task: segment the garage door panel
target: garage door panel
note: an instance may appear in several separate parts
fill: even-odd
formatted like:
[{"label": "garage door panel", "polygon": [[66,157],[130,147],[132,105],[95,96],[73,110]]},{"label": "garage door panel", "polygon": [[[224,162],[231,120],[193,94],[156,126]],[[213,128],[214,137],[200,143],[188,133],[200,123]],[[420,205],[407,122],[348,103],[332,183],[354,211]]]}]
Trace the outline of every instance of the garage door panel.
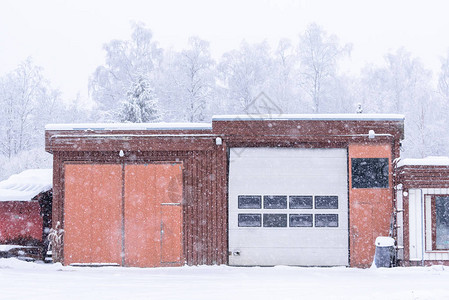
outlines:
[{"label": "garage door panel", "polygon": [[[347,217],[347,209],[336,212],[331,210],[326,210],[314,209],[313,212],[301,210],[303,211],[288,210],[292,212],[287,213],[287,219],[289,219],[289,215],[312,215],[313,221],[311,227],[296,227],[290,226],[289,222],[287,222],[287,228],[290,230],[311,230],[314,232],[326,230],[332,230],[330,231],[341,230],[348,230],[348,223],[346,219]],[[239,226],[238,221],[238,214],[254,214],[261,215],[261,219],[263,220],[263,214],[255,210],[251,210],[245,211],[239,210],[241,211],[230,211],[229,222],[229,229],[235,230],[246,231],[250,230],[251,232],[263,230],[286,230],[283,228],[280,229],[271,227],[263,227],[262,222],[260,227],[251,228],[249,227],[243,227]],[[316,214],[325,214],[338,215],[338,228],[328,227],[317,227],[313,224],[315,224]],[[278,210],[274,211],[269,210],[268,214],[286,214]],[[267,211],[266,209],[263,211]]]},{"label": "garage door panel", "polygon": [[[240,169],[238,174],[235,175],[244,177],[250,175],[259,174],[255,171],[269,170],[283,165],[288,165],[291,167],[288,169],[283,169],[275,175],[280,176],[297,176],[306,178],[310,175],[314,175],[316,176],[321,175],[325,176],[331,174],[345,174],[344,170],[341,169],[344,168],[344,165],[339,164],[334,160],[328,161],[324,160],[317,164],[312,164],[308,161],[304,160],[286,160],[280,164],[270,164],[260,165],[260,161],[254,160],[253,162],[249,161],[250,162],[244,164],[245,169]],[[331,168],[326,168],[325,165],[331,165]],[[306,173],[300,173],[302,172],[308,172]]]},{"label": "garage door panel", "polygon": [[162,205],[162,224],[161,241],[162,253],[161,262],[169,264],[180,264],[181,260],[182,248],[182,222],[181,224],[182,217],[182,213],[181,206],[177,205]]},{"label": "garage door panel", "polygon": [[242,248],[239,256],[232,255],[233,265],[240,265],[244,266],[249,264],[252,265],[268,266],[279,265],[290,265],[313,266],[339,266],[347,264],[347,259],[344,258],[347,256],[347,249],[343,248],[328,248],[324,249],[322,247],[318,248],[303,248],[299,254],[297,248],[272,248],[268,249],[252,248]]},{"label": "garage door panel", "polygon": [[290,247],[294,248],[301,247],[299,248],[322,247],[324,239],[326,242],[326,247],[344,248],[347,249],[347,246],[341,246],[341,240],[347,238],[348,233],[347,230],[335,230],[330,229],[324,230],[318,230],[311,228],[309,229],[299,229],[295,231],[293,230],[286,231],[281,229],[270,230],[269,233],[275,235],[276,239],[265,240],[267,235],[265,231],[259,230],[255,230],[248,235],[248,231],[242,230],[237,230],[233,236],[233,246],[237,249],[248,247],[269,248]]},{"label": "garage door panel", "polygon": [[[306,181],[308,182],[301,181],[301,179],[297,177],[297,183],[289,183],[286,178],[279,178],[271,180],[254,176],[251,181],[258,181],[260,185],[265,186],[272,186],[271,190],[264,195],[317,195],[315,194],[333,195],[337,194],[338,195],[347,191],[343,190],[336,190],[331,186],[342,184],[342,182],[333,180],[328,180],[324,179],[320,176],[317,176],[314,181],[325,181],[328,185],[322,188],[318,188],[314,186],[312,182]],[[241,195],[261,195],[260,187],[256,186],[249,181],[247,176],[246,178],[235,178],[241,181],[239,184],[240,188],[245,190],[245,192],[238,193]],[[298,192],[299,188],[302,191]],[[246,181],[248,182],[241,182]]]},{"label": "garage door panel", "polygon": [[180,203],[182,200],[182,164],[159,164],[161,165],[156,165],[158,174],[156,178],[156,186],[159,192],[159,201],[162,203]]},{"label": "garage door panel", "polygon": [[[229,264],[248,265],[272,265],[281,264],[304,265],[348,265],[348,212],[347,153],[346,149],[304,149],[282,148],[240,148],[230,153],[229,190],[229,247],[231,252],[238,248],[237,252],[245,252],[241,249],[252,249],[250,254],[229,257]],[[288,207],[277,209],[269,209],[263,206],[263,197],[268,195],[299,196],[311,196],[314,202],[316,196],[338,196],[338,208],[328,209],[319,209],[314,206],[309,209],[295,209]],[[306,225],[312,227],[290,227],[290,223],[285,224],[284,217],[280,218],[277,225],[286,227],[264,227],[264,214],[275,214],[286,215],[289,221],[291,215],[299,214],[312,215],[312,219],[305,218]],[[238,195],[261,196],[261,208],[252,209],[238,208]],[[260,216],[255,219],[250,215],[241,220],[249,223],[242,226],[259,226],[257,227],[238,227],[238,214],[255,214]],[[262,259],[272,253],[278,253],[271,259]],[[319,256],[327,258],[323,260],[314,258]],[[268,222],[266,226],[277,226]],[[335,227],[319,227],[321,226],[337,226]],[[341,249],[336,252],[332,249]],[[309,249],[320,249],[315,251]]]},{"label": "garage door panel", "polygon": [[[64,264],[78,263],[123,264],[129,266],[148,267],[159,266],[164,262],[181,262],[182,246],[181,234],[182,224],[181,204],[182,200],[182,164],[65,164],[64,231]],[[162,203],[176,206],[165,210],[160,207]],[[164,242],[160,236],[165,227]]]},{"label": "garage door panel", "polygon": [[125,262],[126,266],[147,267],[159,266],[163,263],[177,263],[181,262],[182,244],[181,236],[182,222],[181,208],[182,194],[182,184],[181,177],[182,173],[180,164],[149,164],[145,165],[125,165]]},{"label": "garage door panel", "polygon": [[[314,175],[310,175],[306,177],[301,175],[295,176],[283,176],[273,175],[273,177],[267,178],[266,175],[271,173],[268,171],[255,171],[256,174],[243,176],[236,176],[234,179],[235,183],[234,188],[238,188],[242,191],[240,193],[249,192],[256,194],[261,194],[263,191],[259,188],[262,186],[270,187],[270,189],[265,191],[267,195],[275,193],[281,195],[293,195],[298,193],[305,194],[340,194],[348,191],[344,188],[337,188],[342,185],[344,186],[347,184],[347,180],[342,180],[341,177],[346,178],[346,173],[338,174]],[[317,187],[316,182],[326,182],[326,185],[318,186]],[[254,182],[258,182],[255,186]]]},{"label": "garage door panel", "polygon": [[121,263],[121,166],[108,164],[101,165],[65,164],[65,171],[64,232],[64,264],[79,263]]},{"label": "garage door panel", "polygon": [[156,200],[157,191],[155,183],[156,169],[155,165],[125,165],[125,212],[124,216],[125,224],[125,266],[148,267],[158,266],[160,262],[160,221],[158,217],[160,213],[160,208]]},{"label": "garage door panel", "polygon": [[328,158],[340,158],[342,151],[346,153],[346,149],[338,149],[334,148],[320,149],[315,148],[313,149],[306,149],[278,148],[263,148],[255,147],[253,148],[232,148],[230,152],[231,152],[231,160],[238,160],[242,158],[254,158],[255,156],[263,158],[271,158],[273,157],[272,153],[262,151],[266,149],[275,149],[281,151],[283,151],[281,159],[284,158],[298,158],[298,154],[290,150],[296,150],[301,151],[301,158],[315,158],[318,156]]}]

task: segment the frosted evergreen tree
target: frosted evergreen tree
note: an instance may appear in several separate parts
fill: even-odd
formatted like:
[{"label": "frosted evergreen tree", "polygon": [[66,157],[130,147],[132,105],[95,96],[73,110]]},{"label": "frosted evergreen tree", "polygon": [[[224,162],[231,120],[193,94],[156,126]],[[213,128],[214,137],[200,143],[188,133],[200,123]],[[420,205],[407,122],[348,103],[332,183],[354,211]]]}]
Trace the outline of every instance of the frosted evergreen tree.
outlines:
[{"label": "frosted evergreen tree", "polygon": [[148,80],[143,77],[139,77],[138,81],[132,85],[127,94],[127,99],[122,104],[118,113],[118,117],[121,122],[141,123],[152,122],[158,122],[162,118],[158,106],[158,100]]},{"label": "frosted evergreen tree", "polygon": [[128,88],[142,76],[149,79],[153,84],[153,88],[157,91],[157,79],[163,51],[154,40],[151,30],[142,23],[139,22],[132,24],[132,35],[130,39],[124,40],[112,40],[104,45],[104,49],[106,53],[105,64],[98,66],[89,81],[89,92],[92,98],[98,105],[99,121],[110,121],[112,116],[115,122],[116,112],[121,109],[122,101],[127,95]]}]

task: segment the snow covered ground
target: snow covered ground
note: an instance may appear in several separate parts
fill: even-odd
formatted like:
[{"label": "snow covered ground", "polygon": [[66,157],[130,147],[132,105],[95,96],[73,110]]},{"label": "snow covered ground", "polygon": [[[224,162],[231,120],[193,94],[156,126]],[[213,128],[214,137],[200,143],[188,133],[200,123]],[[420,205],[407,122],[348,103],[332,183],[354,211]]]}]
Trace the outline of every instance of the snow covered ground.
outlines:
[{"label": "snow covered ground", "polygon": [[173,299],[336,299],[449,299],[449,268],[440,266],[380,269],[318,268],[284,267],[245,267],[211,266],[171,268],[153,268],[149,269],[110,267],[64,267],[59,264],[49,264],[24,262],[13,258],[0,259],[0,299]]}]

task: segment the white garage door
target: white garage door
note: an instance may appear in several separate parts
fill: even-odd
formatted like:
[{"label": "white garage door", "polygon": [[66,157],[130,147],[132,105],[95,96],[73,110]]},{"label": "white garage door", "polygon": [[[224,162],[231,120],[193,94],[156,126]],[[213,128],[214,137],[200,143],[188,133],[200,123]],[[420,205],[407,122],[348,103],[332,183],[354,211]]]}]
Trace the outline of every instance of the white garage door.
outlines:
[{"label": "white garage door", "polygon": [[347,149],[302,149],[280,148],[232,148],[230,152],[229,191],[229,265],[288,265],[321,266],[348,265],[348,208]]}]

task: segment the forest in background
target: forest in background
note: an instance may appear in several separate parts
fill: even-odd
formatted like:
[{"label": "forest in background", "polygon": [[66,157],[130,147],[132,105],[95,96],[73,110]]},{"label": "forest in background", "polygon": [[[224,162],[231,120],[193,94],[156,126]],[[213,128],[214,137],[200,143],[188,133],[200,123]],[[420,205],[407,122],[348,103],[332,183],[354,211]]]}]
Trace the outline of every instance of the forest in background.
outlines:
[{"label": "forest in background", "polygon": [[51,82],[43,76],[43,68],[34,64],[32,58],[27,59],[11,72],[0,76],[0,181],[27,168],[52,167],[51,155],[44,152],[44,125],[52,123],[113,122],[210,122],[212,115],[223,114],[242,114],[251,113],[251,101],[262,92],[270,98],[282,113],[396,113],[405,115],[405,138],[402,148],[402,156],[419,158],[431,155],[448,155],[449,137],[445,130],[449,127],[449,117],[447,113],[449,106],[449,53],[441,59],[441,69],[436,73],[426,68],[419,59],[403,48],[384,54],[384,65],[365,65],[357,76],[343,71],[342,64],[351,57],[351,45],[341,43],[338,37],[329,33],[317,24],[310,24],[305,31],[299,34],[297,40],[281,39],[276,47],[271,47],[267,42],[253,43],[242,41],[239,48],[225,53],[217,60],[212,57],[209,42],[195,36],[189,39],[188,47],[180,51],[162,49],[154,39],[151,30],[142,23],[133,23],[131,36],[126,40],[112,40],[104,45],[105,61],[89,76],[89,99],[64,99],[60,91],[52,87]]}]

